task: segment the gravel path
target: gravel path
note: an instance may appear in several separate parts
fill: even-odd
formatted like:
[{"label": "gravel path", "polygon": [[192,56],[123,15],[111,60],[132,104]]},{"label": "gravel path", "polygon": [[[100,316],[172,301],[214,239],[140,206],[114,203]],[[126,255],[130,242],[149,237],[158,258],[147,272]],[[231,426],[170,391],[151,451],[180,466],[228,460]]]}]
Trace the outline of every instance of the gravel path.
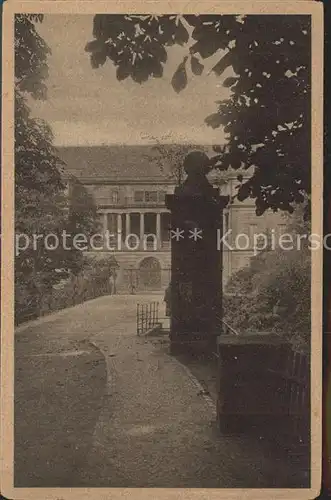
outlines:
[{"label": "gravel path", "polygon": [[[135,335],[136,303],[159,299],[155,296],[120,296],[101,298],[70,309],[58,316],[36,323],[20,331],[21,339],[31,337],[39,338],[48,352],[69,348],[69,344],[87,338],[102,351],[106,361],[107,379],[102,405],[99,410],[86,459],[73,467],[71,477],[57,478],[59,486],[86,487],[191,487],[220,488],[289,487],[294,486],[290,471],[286,472],[283,466],[265,452],[256,442],[237,436],[223,436],[219,434],[215,421],[215,408],[211,400],[205,397],[196,381],[185,367],[167,353],[166,347],[159,343]],[[85,401],[86,415],[92,412],[89,398],[93,398],[93,390]],[[25,351],[22,347],[17,349],[16,358],[21,358]],[[42,373],[45,381],[47,368],[44,364]],[[95,388],[99,388],[100,380],[94,379]],[[53,421],[48,412],[50,430]],[[52,460],[52,447],[48,451]],[[20,400],[24,393],[21,389]]]}]

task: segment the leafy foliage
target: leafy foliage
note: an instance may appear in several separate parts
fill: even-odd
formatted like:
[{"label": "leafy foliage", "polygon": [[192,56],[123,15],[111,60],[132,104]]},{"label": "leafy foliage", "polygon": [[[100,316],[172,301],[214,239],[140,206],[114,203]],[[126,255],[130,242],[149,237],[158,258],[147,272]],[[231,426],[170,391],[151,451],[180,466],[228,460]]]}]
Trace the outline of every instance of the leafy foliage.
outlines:
[{"label": "leafy foliage", "polygon": [[44,315],[50,312],[59,310],[82,303],[82,302],[113,293],[114,291],[110,284],[109,276],[115,276],[118,265],[114,258],[112,257],[108,259],[98,259],[84,258],[81,268],[78,274],[71,274],[66,276],[55,286],[46,290],[41,294],[39,289],[23,286],[21,291],[17,298],[19,301],[18,314],[16,314],[16,323],[19,323],[27,319]]},{"label": "leafy foliage", "polygon": [[224,127],[228,142],[226,150],[215,158],[217,168],[224,170],[230,167],[237,169],[254,167],[253,175],[238,186],[237,199],[255,198],[257,215],[263,214],[266,209],[292,211],[294,205],[303,201],[305,195],[310,193],[310,16],[250,15],[246,16],[226,15],[182,15],[105,15],[101,14],[94,17],[93,40],[87,44],[86,50],[91,53],[91,65],[96,68],[105,63],[108,57],[117,68],[117,79],[122,80],[129,77],[139,84],[151,78],[162,77],[167,58],[167,48],[174,45],[187,45],[188,53],[178,67],[172,79],[172,86],[176,92],[182,91],[188,83],[188,60],[193,74],[202,74],[204,70],[203,60],[220,53],[220,58],[213,68],[214,73],[221,78],[227,68],[232,67],[235,76],[226,79],[222,84],[231,89],[230,98],[219,102],[216,112],[206,118],[206,123],[213,128]]},{"label": "leafy foliage", "polygon": [[[42,17],[24,14],[15,16],[15,175],[15,230],[17,234],[25,234],[31,241],[34,234],[58,233],[65,220],[63,209],[64,200],[62,195],[64,187],[61,178],[62,163],[59,159],[52,143],[52,133],[48,125],[43,121],[32,117],[30,109],[27,103],[27,96],[30,95],[35,98],[45,98],[46,92],[44,81],[47,76],[47,56],[49,49],[37,33],[35,26],[35,21],[42,22]],[[47,251],[40,244],[34,249],[31,244],[25,251],[18,254],[15,260],[16,303],[18,307],[24,299],[29,303],[29,296],[38,295],[38,291],[49,283],[57,280],[56,268],[62,267],[63,261],[58,251],[52,252]]]},{"label": "leafy foliage", "polygon": [[103,258],[89,257],[85,257],[83,271],[85,274],[104,279],[105,276],[108,281],[110,276],[116,277],[117,271],[119,266],[116,260],[113,256]]},{"label": "leafy foliage", "polygon": [[78,274],[72,275],[63,286],[58,286],[54,288],[46,299],[43,304],[43,314],[49,310],[56,310],[68,307],[68,305],[75,305],[101,296],[110,294],[114,292],[110,287],[110,283],[109,278],[116,275],[116,271],[119,266],[113,256],[109,258],[100,259],[90,258],[84,258],[81,268]]},{"label": "leafy foliage", "polygon": [[[224,304],[224,311],[225,319],[236,329],[243,333],[247,331],[270,331],[278,333],[289,339],[298,347],[305,349],[309,348],[311,327],[310,323],[311,305],[311,252],[308,247],[303,245],[301,249],[295,249],[287,251],[280,249],[264,251],[252,258],[250,267],[240,270],[231,277],[227,289],[228,295],[225,295]],[[288,232],[294,236],[301,233],[294,232],[293,225],[289,225]],[[301,213],[296,216],[299,224]]]},{"label": "leafy foliage", "polygon": [[15,77],[16,89],[22,92],[28,92],[35,98],[46,98],[47,90],[46,86],[44,82],[48,75],[47,57],[51,52],[49,47],[38,33],[35,25],[43,21],[43,15],[39,14],[15,14]]},{"label": "leafy foliage", "polygon": [[96,228],[97,211],[92,195],[88,193],[83,184],[76,178],[71,178],[70,187],[70,193],[69,197],[70,201],[69,205],[70,213],[69,219],[70,229],[76,232],[84,232],[87,236],[92,235]]},{"label": "leafy foliage", "polygon": [[28,96],[37,99],[46,99],[47,57],[51,51],[36,30],[36,23],[43,21],[43,15],[20,14],[15,16],[15,228],[16,234],[24,234],[30,244],[25,250],[17,253],[15,261],[15,286],[16,315],[22,316],[24,308],[29,307],[34,315],[39,307],[42,296],[55,284],[60,281],[62,275],[59,270],[78,272],[82,265],[83,259],[81,252],[74,249],[66,250],[60,245],[50,251],[42,242],[35,239],[37,235],[54,235],[53,239],[60,238],[64,230],[74,232],[91,232],[95,215],[95,208],[92,201],[82,189],[74,191],[70,199],[65,196],[65,185],[63,181],[63,163],[59,158],[53,143],[53,135],[47,123],[32,116],[27,102]]}]

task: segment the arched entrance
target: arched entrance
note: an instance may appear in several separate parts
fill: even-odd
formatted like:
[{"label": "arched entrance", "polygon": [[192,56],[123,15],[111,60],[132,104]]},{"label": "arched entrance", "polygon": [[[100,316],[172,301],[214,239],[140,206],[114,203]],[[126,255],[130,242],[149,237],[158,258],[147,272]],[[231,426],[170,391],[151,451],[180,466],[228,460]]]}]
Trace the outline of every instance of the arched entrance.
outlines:
[{"label": "arched entrance", "polygon": [[152,257],[145,257],[141,262],[139,266],[138,274],[138,278],[139,288],[142,290],[159,290],[161,287],[161,267],[160,263],[156,258]]}]

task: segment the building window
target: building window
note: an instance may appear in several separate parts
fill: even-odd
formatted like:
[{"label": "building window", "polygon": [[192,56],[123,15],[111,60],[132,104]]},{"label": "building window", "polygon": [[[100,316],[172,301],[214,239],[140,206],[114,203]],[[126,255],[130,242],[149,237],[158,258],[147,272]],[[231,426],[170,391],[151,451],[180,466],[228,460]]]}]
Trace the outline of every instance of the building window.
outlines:
[{"label": "building window", "polygon": [[142,191],[135,191],[134,196],[134,201],[137,202],[143,202],[144,200],[144,192]]},{"label": "building window", "polygon": [[160,203],[164,203],[165,201],[166,192],[164,191],[159,191],[159,201]]},{"label": "building window", "polygon": [[158,201],[158,194],[160,194],[156,191],[135,191],[134,196],[134,201],[140,203],[144,202],[147,203],[157,203]]},{"label": "building window", "polygon": [[148,202],[157,202],[157,191],[150,191],[152,192],[146,191],[145,194],[145,201]]},{"label": "building window", "polygon": [[119,194],[117,190],[112,190],[111,195],[111,199],[113,204],[118,204],[119,200]]}]

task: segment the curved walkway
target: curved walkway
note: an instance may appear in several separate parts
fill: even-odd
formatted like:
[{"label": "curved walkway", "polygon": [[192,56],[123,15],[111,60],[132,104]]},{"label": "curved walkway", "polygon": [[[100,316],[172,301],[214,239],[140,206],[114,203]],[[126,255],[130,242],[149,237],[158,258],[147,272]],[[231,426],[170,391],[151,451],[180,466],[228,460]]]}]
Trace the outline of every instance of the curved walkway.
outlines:
[{"label": "curved walkway", "polygon": [[[187,370],[175,359],[167,354],[167,349],[161,344],[135,335],[136,303],[157,300],[156,296],[125,296],[121,295],[93,300],[17,330],[16,358],[18,367],[29,349],[29,357],[40,352],[41,345],[44,352],[58,352],[62,349],[70,350],[75,343],[87,338],[103,352],[107,367],[107,383],[101,406],[100,388],[103,384],[102,377],[95,372],[93,383],[99,399],[98,414],[92,389],[85,401],[85,413],[77,413],[71,404],[70,410],[78,421],[95,414],[93,437],[86,439],[90,446],[83,462],[72,464],[72,468],[61,477],[43,478],[39,475],[39,485],[48,486],[99,487],[191,487],[220,488],[289,487],[298,486],[282,464],[270,456],[256,443],[242,437],[221,436],[216,428],[214,408],[201,392]],[[16,396],[20,402],[28,390],[31,371],[40,369],[36,366],[26,364]],[[20,486],[32,486],[31,482],[26,485],[27,476],[21,464],[22,479]],[[53,406],[53,420],[48,411],[48,425],[51,430],[57,411]],[[46,388],[40,388],[34,398],[41,399]],[[46,374],[48,369],[45,363],[42,370],[44,380],[50,381]],[[24,407],[20,408],[18,421],[24,418]],[[52,461],[52,450],[50,446],[48,459]],[[38,454],[38,441],[33,444]],[[44,461],[47,454],[44,449]]]}]

